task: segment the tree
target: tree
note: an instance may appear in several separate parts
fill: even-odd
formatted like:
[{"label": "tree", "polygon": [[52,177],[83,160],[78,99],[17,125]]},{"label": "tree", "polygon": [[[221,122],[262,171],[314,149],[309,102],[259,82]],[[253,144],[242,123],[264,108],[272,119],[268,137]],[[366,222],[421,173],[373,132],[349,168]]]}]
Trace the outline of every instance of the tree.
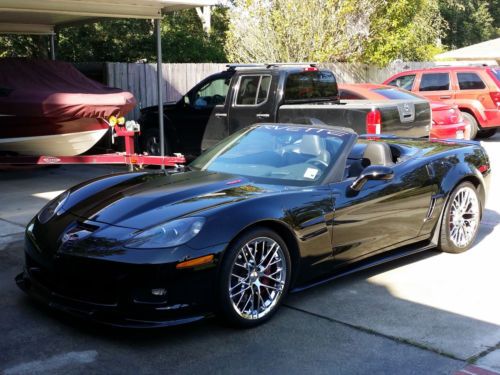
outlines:
[{"label": "tree", "polygon": [[383,65],[397,58],[420,60],[429,58],[437,51],[436,42],[442,31],[443,26],[436,0],[313,0],[309,1],[295,0],[238,0],[231,13],[226,52],[230,60],[240,62],[265,61],[316,61],[320,62],[337,61],[360,61]]},{"label": "tree", "polygon": [[295,0],[237,0],[231,11],[229,29],[226,45],[226,53],[230,61],[241,62],[284,61],[282,62],[349,60],[360,54],[364,41],[369,35],[369,19],[379,6],[383,4],[383,0],[313,0],[309,1]]},{"label": "tree", "polygon": [[447,32],[443,39],[443,44],[452,49],[459,48],[495,38],[500,37],[500,0],[440,0],[439,5],[440,11],[448,27]]},{"label": "tree", "polygon": [[[59,29],[58,37],[57,58],[71,62],[82,61],[88,61],[97,62],[101,61],[134,62],[140,60],[154,61],[156,57],[156,51],[154,35],[154,26],[152,20],[117,19],[109,19],[98,22]],[[163,17],[161,25],[163,56],[163,62],[223,62],[227,60],[224,51],[224,37],[228,25],[227,8],[221,7],[213,7],[212,12],[211,33],[204,32],[201,21],[194,9],[178,11],[169,13]],[[15,36],[0,36],[0,57],[14,56],[27,57],[47,57],[48,41],[47,36]]]},{"label": "tree", "polygon": [[420,61],[431,60],[434,55],[440,52],[440,47],[438,43],[439,38],[443,35],[444,23],[439,11],[437,0],[387,0],[386,4],[378,8],[371,18],[371,37],[365,41],[362,61],[379,65],[386,65],[391,61],[398,59],[413,61]]}]

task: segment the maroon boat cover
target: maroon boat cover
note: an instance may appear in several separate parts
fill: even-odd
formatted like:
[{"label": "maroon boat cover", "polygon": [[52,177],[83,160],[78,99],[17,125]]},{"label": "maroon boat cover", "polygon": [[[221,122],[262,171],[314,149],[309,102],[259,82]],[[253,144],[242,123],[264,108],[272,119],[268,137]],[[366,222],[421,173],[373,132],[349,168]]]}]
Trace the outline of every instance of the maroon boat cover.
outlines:
[{"label": "maroon boat cover", "polygon": [[74,120],[80,118],[107,118],[112,115],[116,116],[127,114],[136,104],[135,98],[131,93],[115,88],[111,88],[90,79],[81,73],[71,64],[62,61],[40,60],[33,60],[9,58],[0,60],[0,114],[8,114],[25,117],[46,117],[64,121]]}]

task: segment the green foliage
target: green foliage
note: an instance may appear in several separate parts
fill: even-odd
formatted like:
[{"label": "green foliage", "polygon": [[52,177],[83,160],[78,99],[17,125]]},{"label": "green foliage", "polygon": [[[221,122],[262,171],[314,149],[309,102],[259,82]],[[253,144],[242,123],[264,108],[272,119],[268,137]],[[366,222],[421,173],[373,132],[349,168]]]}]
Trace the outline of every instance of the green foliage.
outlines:
[{"label": "green foliage", "polygon": [[500,37],[500,0],[440,0],[439,5],[440,11],[447,24],[448,28],[446,35],[443,39],[443,43],[451,49],[459,48],[491,39]]},{"label": "green foliage", "polygon": [[[440,39],[447,48],[458,48],[500,36],[500,0],[242,0],[233,0],[230,8],[218,6],[212,9],[212,28],[209,34],[203,31],[202,24],[194,9],[174,12],[165,15],[162,22],[163,61],[168,62],[209,62],[316,61],[320,62],[349,61],[385,65],[395,59],[419,61],[428,60],[441,51]],[[65,28],[59,32],[57,58],[69,61],[110,61],[133,62],[140,60],[155,61],[156,57],[154,26],[152,20],[109,20]],[[0,57],[19,56],[48,58],[48,36],[15,36],[0,36]]]},{"label": "green foliage", "polygon": [[383,66],[396,59],[401,59],[409,61],[420,61],[429,60],[440,51],[437,41],[443,34],[444,24],[439,12],[437,0],[387,0],[386,4],[378,8],[376,13],[371,17],[371,37],[365,41],[365,47],[361,61]]},{"label": "green foliage", "polygon": [[383,5],[384,0],[312,0],[308,1],[296,0],[237,0],[234,7],[231,11],[229,30],[226,45],[226,52],[230,61],[242,62],[273,61],[293,62],[302,61],[315,61],[322,62],[336,60],[354,60],[360,53],[365,39],[369,34],[369,18],[376,8]]},{"label": "green foliage", "polygon": [[[102,61],[133,62],[144,59],[155,62],[156,56],[156,49],[154,29],[154,23],[150,20],[120,20],[108,19],[99,22],[64,28],[58,34],[57,59],[69,61],[88,61],[97,62]],[[221,62],[226,61],[223,46],[228,23],[227,14],[227,9],[223,7],[213,7],[212,12],[212,29],[209,35],[203,31],[201,22],[194,9],[173,12],[164,16],[161,24],[163,56],[163,62]],[[44,36],[0,36],[0,57],[14,56],[27,57],[47,57],[48,37]]]},{"label": "green foliage", "polygon": [[16,35],[6,36],[0,35],[0,58],[13,57],[45,58],[48,56],[48,37],[36,35],[34,36]]},{"label": "green foliage", "polygon": [[231,19],[226,46],[226,52],[230,60],[240,62],[265,61],[316,61],[320,62],[337,61],[352,61],[372,63],[383,65],[397,58],[412,60],[423,60],[431,58],[440,49],[436,46],[438,38],[442,35],[443,22],[439,12],[437,0],[311,0],[306,2],[301,0],[239,0],[231,13]]}]

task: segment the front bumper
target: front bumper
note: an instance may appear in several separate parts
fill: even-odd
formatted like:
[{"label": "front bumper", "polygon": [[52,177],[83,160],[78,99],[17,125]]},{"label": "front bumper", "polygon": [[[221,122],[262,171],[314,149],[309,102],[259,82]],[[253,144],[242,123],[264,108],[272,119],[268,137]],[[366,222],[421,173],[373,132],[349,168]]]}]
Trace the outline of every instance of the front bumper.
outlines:
[{"label": "front bumper", "polygon": [[[57,254],[52,257],[40,254],[30,238],[26,236],[25,247],[26,264],[23,272],[16,277],[16,283],[22,290],[35,299],[52,308],[74,316],[102,324],[119,327],[140,328],[150,328],[180,325],[200,320],[210,315],[213,310],[216,264],[184,270],[175,270],[175,264],[164,263],[158,264],[133,264],[110,261],[104,256],[98,259],[62,254]],[[153,295],[151,290],[165,290],[165,295]]]}]

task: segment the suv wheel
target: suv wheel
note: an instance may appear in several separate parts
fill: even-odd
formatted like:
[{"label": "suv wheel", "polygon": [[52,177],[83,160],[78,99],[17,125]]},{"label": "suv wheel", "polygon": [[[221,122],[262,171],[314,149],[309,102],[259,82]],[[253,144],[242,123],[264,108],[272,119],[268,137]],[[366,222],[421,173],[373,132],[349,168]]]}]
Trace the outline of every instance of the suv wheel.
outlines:
[{"label": "suv wheel", "polygon": [[478,136],[479,127],[477,121],[473,115],[467,112],[462,112],[463,117],[469,122],[470,126],[470,139],[473,140]]}]

